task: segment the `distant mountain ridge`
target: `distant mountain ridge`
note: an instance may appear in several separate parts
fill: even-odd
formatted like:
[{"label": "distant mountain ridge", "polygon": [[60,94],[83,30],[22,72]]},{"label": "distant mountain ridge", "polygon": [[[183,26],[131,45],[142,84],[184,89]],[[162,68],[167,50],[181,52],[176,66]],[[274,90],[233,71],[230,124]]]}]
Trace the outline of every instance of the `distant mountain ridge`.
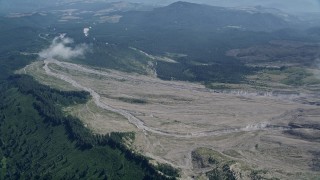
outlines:
[{"label": "distant mountain ridge", "polygon": [[242,10],[220,7],[206,5],[179,1],[164,7],[157,8],[152,11],[146,12],[131,12],[125,16],[124,16],[122,20],[129,24],[132,23],[143,24],[147,24],[150,26],[172,26],[179,27],[183,28],[188,26],[199,27],[199,29],[208,28],[211,30],[218,30],[224,28],[234,28],[246,30],[259,31],[271,31],[289,27],[289,23],[285,20],[277,16],[270,13],[253,12],[249,12]]},{"label": "distant mountain ridge", "polygon": [[[248,7],[261,6],[271,8],[275,8],[279,9],[288,13],[304,13],[319,12],[320,8],[320,0],[310,0],[306,1],[300,0],[270,0],[266,1],[256,0],[243,0],[239,1],[231,0],[185,0],[191,2],[202,4],[206,4],[215,6],[230,7]],[[49,0],[0,0],[0,13],[20,12],[29,12],[34,11],[41,8],[45,8],[72,2],[93,2],[97,3],[105,2],[103,3],[110,2],[114,2],[117,0],[59,0],[55,1]],[[165,6],[176,1],[174,0],[121,0],[130,3],[140,3],[157,6]]]}]

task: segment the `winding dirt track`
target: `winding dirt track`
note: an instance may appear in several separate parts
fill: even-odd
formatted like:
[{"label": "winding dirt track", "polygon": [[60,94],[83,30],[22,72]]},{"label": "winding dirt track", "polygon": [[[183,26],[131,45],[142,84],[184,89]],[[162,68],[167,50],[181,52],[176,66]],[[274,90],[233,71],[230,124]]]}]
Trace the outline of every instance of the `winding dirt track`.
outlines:
[{"label": "winding dirt track", "polygon": [[[141,130],[146,134],[148,132],[157,134],[165,136],[180,138],[195,138],[202,137],[217,136],[234,133],[240,132],[244,132],[264,130],[279,130],[290,129],[286,127],[273,126],[269,124],[265,123],[256,124],[252,125],[248,125],[242,128],[227,129],[211,131],[196,132],[186,133],[176,133],[168,132],[155,128],[146,126],[144,122],[131,114],[127,111],[123,109],[117,109],[101,101],[101,98],[99,94],[91,88],[83,86],[68,76],[61,74],[54,73],[48,66],[50,64],[55,64],[61,67],[77,71],[83,72],[100,75],[111,76],[106,72],[102,72],[97,70],[91,69],[75,64],[64,62],[59,61],[54,59],[45,59],[43,67],[47,75],[55,77],[64,81],[79,89],[89,92],[97,106],[103,109],[117,113],[127,118],[129,122]],[[115,74],[110,75],[114,78],[120,79],[123,78],[121,75]],[[185,88],[180,86],[176,88]],[[132,78],[132,80],[137,80]]]}]

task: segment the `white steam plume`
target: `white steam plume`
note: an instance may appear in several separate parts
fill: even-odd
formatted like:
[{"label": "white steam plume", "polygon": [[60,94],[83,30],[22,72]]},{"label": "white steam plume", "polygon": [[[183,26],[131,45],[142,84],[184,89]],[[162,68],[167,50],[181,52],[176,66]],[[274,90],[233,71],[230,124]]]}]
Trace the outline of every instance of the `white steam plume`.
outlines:
[{"label": "white steam plume", "polygon": [[82,44],[78,45],[73,48],[68,46],[69,45],[74,43],[73,39],[66,37],[65,38],[65,34],[61,34],[60,36],[54,38],[49,48],[45,49],[38,53],[41,58],[58,58],[67,59],[79,57],[83,56],[86,51],[88,51],[88,47],[86,44]]},{"label": "white steam plume", "polygon": [[91,27],[87,28],[84,28],[83,31],[84,34],[87,38],[89,36],[89,32],[91,28]]}]

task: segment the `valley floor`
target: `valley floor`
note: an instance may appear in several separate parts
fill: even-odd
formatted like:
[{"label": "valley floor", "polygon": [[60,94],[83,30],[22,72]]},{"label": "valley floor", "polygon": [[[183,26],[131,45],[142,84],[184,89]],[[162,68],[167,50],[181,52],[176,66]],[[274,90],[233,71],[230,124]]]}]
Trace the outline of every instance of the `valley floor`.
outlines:
[{"label": "valley floor", "polygon": [[181,170],[182,179],[188,178],[210,176],[211,171],[217,168],[222,164],[227,164],[235,177],[242,179],[257,177],[288,179],[315,179],[319,176],[320,162],[320,123],[319,119],[320,113],[319,106],[303,103],[300,99],[307,99],[312,97],[305,90],[302,94],[290,95],[275,95],[271,93],[248,93],[240,91],[229,93],[221,93],[207,89],[202,85],[193,83],[173,81],[164,81],[157,78],[104,69],[98,69],[52,59],[37,61],[19,71],[31,75],[40,82],[64,90],[84,90],[89,92],[93,98],[86,104],[65,108],[66,113],[79,117],[87,127],[97,134],[104,134],[112,132],[136,132],[136,141],[127,143],[132,149],[153,159],[157,162],[169,164]]}]

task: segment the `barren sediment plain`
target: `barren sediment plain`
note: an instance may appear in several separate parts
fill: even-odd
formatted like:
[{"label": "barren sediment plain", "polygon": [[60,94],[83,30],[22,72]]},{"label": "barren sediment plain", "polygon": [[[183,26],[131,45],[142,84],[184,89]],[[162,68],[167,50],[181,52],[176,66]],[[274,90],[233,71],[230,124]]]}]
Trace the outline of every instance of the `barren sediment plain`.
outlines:
[{"label": "barren sediment plain", "polygon": [[300,99],[312,99],[316,94],[309,95],[307,90],[300,94],[290,95],[274,95],[270,93],[241,92],[221,93],[207,89],[203,85],[194,83],[173,81],[165,81],[152,77],[104,69],[99,69],[51,59],[46,59],[29,65],[20,71],[33,76],[42,83],[64,90],[82,90],[90,92],[92,99],[86,104],[66,108],[65,111],[81,119],[86,127],[90,128],[94,133],[103,134],[114,132],[136,132],[135,141],[127,144],[130,148],[151,158],[156,162],[169,164],[181,171],[181,179],[205,179],[218,171],[220,166],[224,174],[230,172],[235,177],[239,179],[268,178],[291,179],[317,179],[320,175],[320,108],[315,104],[306,103]]}]

